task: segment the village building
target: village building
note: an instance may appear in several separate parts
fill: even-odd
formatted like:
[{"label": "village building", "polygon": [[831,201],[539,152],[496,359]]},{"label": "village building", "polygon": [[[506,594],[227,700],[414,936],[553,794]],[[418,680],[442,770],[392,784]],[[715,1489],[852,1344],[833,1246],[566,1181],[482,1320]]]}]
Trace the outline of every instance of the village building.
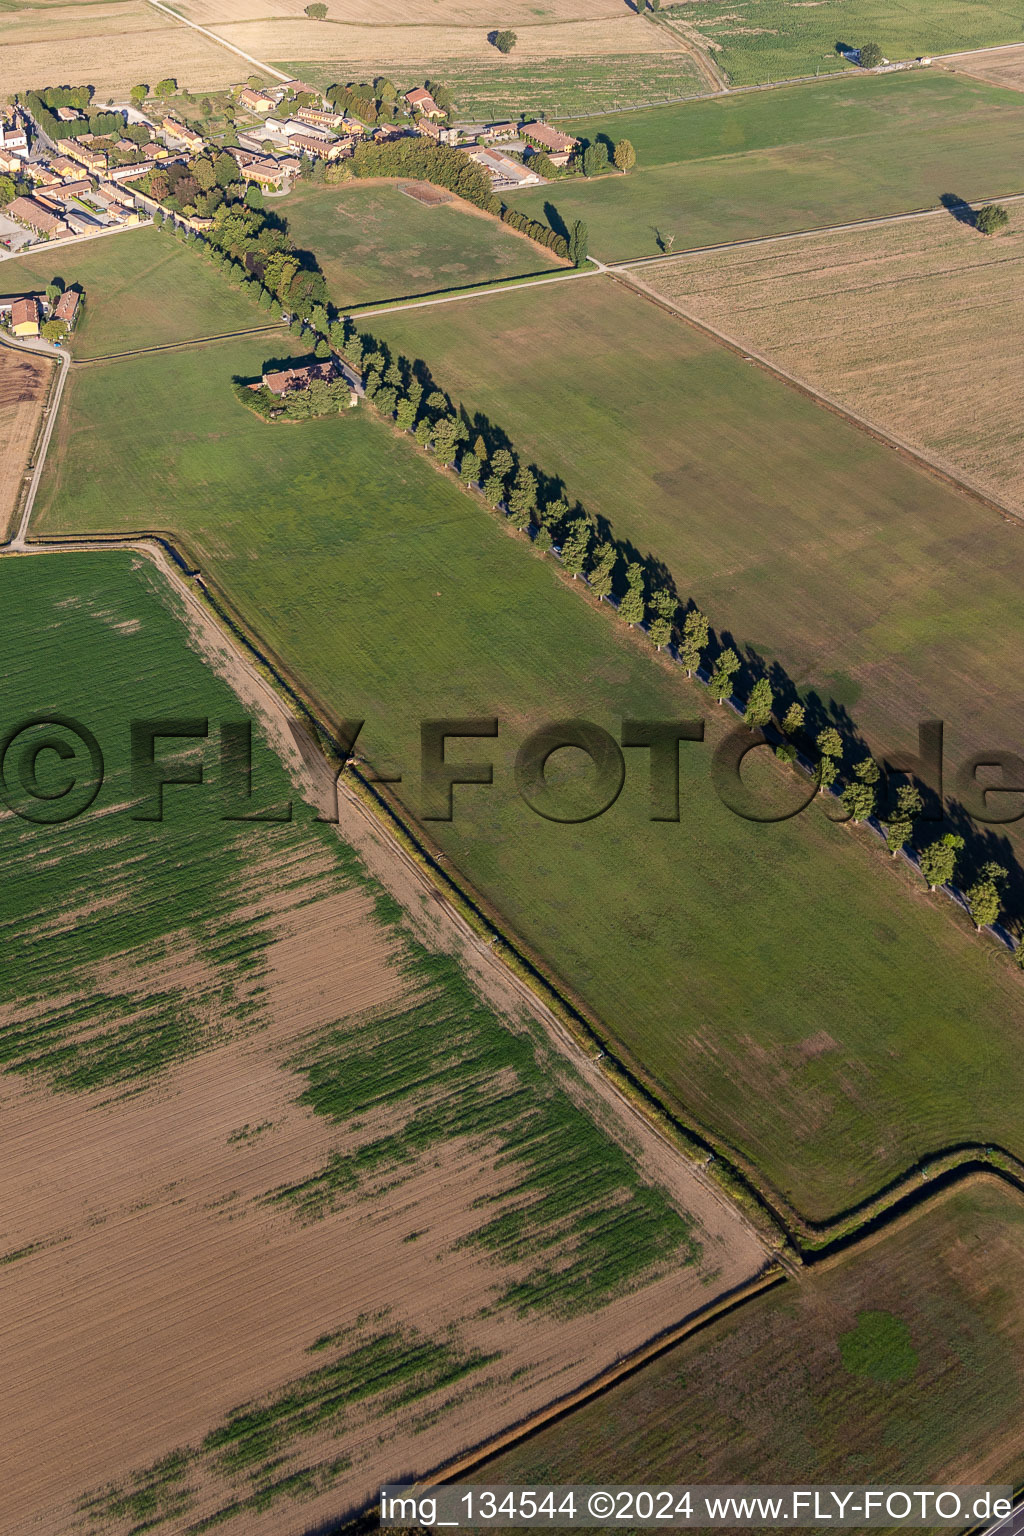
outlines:
[{"label": "village building", "polygon": [[[306,389],[316,378],[330,383],[338,374],[338,368],[334,360],[326,360],[308,366],[266,373],[262,377],[262,385],[275,395],[282,397],[289,393]],[[255,384],[253,388],[261,387]]]},{"label": "village building", "polygon": [[322,158],[331,163],[352,154],[352,140],[326,139],[299,134],[292,134],[289,138],[289,144],[292,149],[311,158]]},{"label": "village building", "polygon": [[406,93],[404,98],[410,111],[430,118],[444,118],[446,114],[438,105],[430,92],[424,88],[419,88]]},{"label": "village building", "polygon": [[524,125],[521,131],[522,137],[530,144],[546,153],[555,165],[564,165],[570,156],[579,146],[579,140],[543,123],[536,121]]},{"label": "village building", "polygon": [[40,331],[41,306],[35,297],[22,297],[13,300],[11,312],[11,331],[15,336],[24,337],[38,336]]},{"label": "village building", "polygon": [[460,131],[457,127],[446,128],[430,118],[420,118],[416,130],[420,135],[425,136],[440,144],[455,146],[460,142]]},{"label": "village building", "polygon": [[0,172],[10,175],[20,174],[25,168],[20,158],[16,155],[0,148]]},{"label": "village building", "polygon": [[296,135],[328,141],[332,139],[333,135],[327,128],[310,124],[295,117],[291,117],[284,122],[283,129],[285,136],[291,141]]},{"label": "village building", "polygon": [[56,108],[56,115],[59,120],[63,122],[71,122],[84,120],[84,114],[77,109],[63,106]]},{"label": "village building", "polygon": [[149,159],[134,164],[111,168],[108,173],[108,178],[111,182],[118,183],[127,182],[143,175],[155,167],[157,161]]},{"label": "village building", "polygon": [[76,161],[93,174],[98,174],[105,171],[107,166],[107,156],[105,152],[97,149],[79,139],[73,138],[64,141],[64,148],[67,156]]},{"label": "village building", "polygon": [[0,117],[0,150],[23,159],[28,156],[28,134],[20,115],[16,112],[11,118]]},{"label": "village building", "polygon": [[492,143],[518,139],[519,131],[517,124],[511,121],[504,121],[487,126],[479,132],[478,139],[484,143]]},{"label": "village building", "polygon": [[73,327],[78,311],[80,296],[77,290],[67,288],[61,295],[53,311],[53,317],[65,323],[69,330]]},{"label": "village building", "polygon": [[542,184],[543,178],[520,162],[494,149],[484,149],[468,150],[469,156],[491,176],[495,190],[515,190],[528,186]]},{"label": "village building", "polygon": [[[238,165],[243,180],[274,189],[290,188],[293,173],[286,168],[287,162],[250,152],[241,148],[230,150]],[[296,160],[291,163],[298,172],[300,162]]]},{"label": "village building", "polygon": [[241,105],[254,112],[261,113],[270,112],[276,104],[275,98],[269,95],[264,90],[245,86],[238,93],[238,100]]},{"label": "village building", "polygon": [[49,169],[61,180],[72,180],[81,177],[82,166],[76,161],[65,155],[55,155],[48,162]]},{"label": "village building", "polygon": [[61,204],[90,193],[92,189],[92,183],[87,177],[73,181],[59,183],[33,193],[34,198],[47,206],[59,209]]},{"label": "village building", "polygon": [[184,146],[190,153],[199,154],[205,149],[205,142],[202,136],[197,132],[173,117],[165,117],[162,122],[161,127],[166,137]]},{"label": "village building", "polygon": [[346,120],[344,114],[328,109],[304,106],[297,109],[294,117],[305,125],[333,131],[345,125]]},{"label": "village building", "polygon": [[14,199],[5,209],[7,215],[40,235],[51,237],[69,234],[70,230],[65,220],[46,207],[32,195],[24,195]]}]

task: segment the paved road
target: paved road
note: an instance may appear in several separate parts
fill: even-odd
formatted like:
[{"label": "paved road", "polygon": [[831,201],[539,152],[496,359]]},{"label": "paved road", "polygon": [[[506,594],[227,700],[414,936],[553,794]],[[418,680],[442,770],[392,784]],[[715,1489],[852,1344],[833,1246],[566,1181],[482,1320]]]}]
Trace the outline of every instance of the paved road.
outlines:
[{"label": "paved road", "polygon": [[272,67],[223,39],[208,29],[190,20],[159,0],[149,0],[150,4],[179,22],[200,33],[221,47],[226,49],[280,81],[285,82],[292,77]]},{"label": "paved road", "polygon": [[1009,1515],[985,1528],[980,1536],[1024,1536],[1024,1500],[1022,1500]]}]

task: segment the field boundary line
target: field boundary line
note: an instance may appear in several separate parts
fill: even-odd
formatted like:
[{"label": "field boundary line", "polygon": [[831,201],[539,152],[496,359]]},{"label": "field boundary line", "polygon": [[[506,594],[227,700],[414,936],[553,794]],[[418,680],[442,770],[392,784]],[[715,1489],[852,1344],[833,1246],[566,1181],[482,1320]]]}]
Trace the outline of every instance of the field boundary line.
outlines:
[{"label": "field boundary line", "polygon": [[896,434],[854,411],[762,353],[687,310],[681,304],[662,295],[641,279],[619,269],[606,269],[613,279],[631,288],[642,297],[681,319],[743,359],[755,363],[766,372],[823,408],[847,421],[859,430],[970,499],[1010,521],[1024,525],[1024,514],[1007,505],[967,477],[940,462]]},{"label": "field boundary line", "polygon": [[215,43],[255,66],[262,72],[268,74],[282,82],[286,82],[293,78],[247,53],[216,34],[207,28],[189,19],[160,0],[147,0],[150,4],[182,24],[202,34]]},{"label": "field boundary line", "polygon": [[71,358],[72,365],[77,368],[96,364],[217,343],[235,338],[287,331],[287,326],[281,321],[266,326],[254,327],[207,336],[169,342],[148,347],[142,347],[120,352],[96,355],[91,357]]}]

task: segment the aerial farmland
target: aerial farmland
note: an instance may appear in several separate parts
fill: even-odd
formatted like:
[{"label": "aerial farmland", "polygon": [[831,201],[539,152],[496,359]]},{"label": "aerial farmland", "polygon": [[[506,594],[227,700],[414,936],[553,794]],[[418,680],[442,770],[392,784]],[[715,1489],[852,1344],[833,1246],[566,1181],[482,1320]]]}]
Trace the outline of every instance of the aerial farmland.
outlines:
[{"label": "aerial farmland", "polygon": [[[805,1520],[798,1490],[967,1490],[955,1516],[891,1517],[886,1528],[1018,1536],[1024,1471],[1021,1345],[1024,718],[1014,668],[1024,616],[1019,356],[1024,124],[1018,18],[987,5],[687,0],[515,0],[498,15],[476,0],[186,0],[0,1],[0,595],[5,651],[0,736],[0,1043],[3,1536],[367,1536],[368,1531],[551,1527],[556,1487],[599,1486],[589,1528],[653,1529],[659,1489],[700,1529],[876,1529],[868,1509]],[[710,1487],[780,1493],[773,1505],[691,1503]]]}]

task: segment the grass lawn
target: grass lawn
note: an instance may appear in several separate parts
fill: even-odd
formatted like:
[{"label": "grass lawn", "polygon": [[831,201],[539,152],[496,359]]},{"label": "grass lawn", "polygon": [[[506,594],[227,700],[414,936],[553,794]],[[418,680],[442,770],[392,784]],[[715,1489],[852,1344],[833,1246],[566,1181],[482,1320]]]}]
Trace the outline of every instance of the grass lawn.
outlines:
[{"label": "grass lawn", "polygon": [[280,206],[296,246],[314,251],[327,278],[333,300],[341,308],[439,291],[560,267],[539,246],[458,201],[430,207],[399,190],[398,184],[355,181],[338,186],[299,186]]},{"label": "grass lawn", "polygon": [[[523,454],[639,551],[665,562],[683,601],[693,598],[724,637],[751,658],[744,693],[760,664],[773,668],[779,696],[788,701],[797,689],[819,721],[836,723],[853,746],[860,731],[875,752],[911,750],[920,719],[945,719],[948,792],[954,766],[984,746],[1024,739],[1024,713],[1016,686],[1015,641],[1024,622],[1024,531],[908,466],[893,453],[611,279],[594,278],[517,295],[496,295],[440,311],[384,315],[372,325],[399,353],[430,360],[437,385],[508,433]],[[1014,853],[994,828],[978,854],[1012,866]]]},{"label": "grass lawn", "polygon": [[214,268],[158,229],[147,227],[90,242],[0,263],[0,294],[40,290],[55,276],[85,289],[86,301],[72,343],[74,358],[87,359],[114,352],[200,338],[268,324],[270,318]]},{"label": "grass lawn", "polygon": [[567,123],[577,137],[629,138],[638,151],[638,169],[629,175],[551,183],[516,195],[515,206],[558,227],[580,217],[588,223],[593,253],[607,261],[657,253],[672,236],[675,249],[776,233],[938,205],[943,193],[970,199],[1024,191],[1020,167],[1024,140],[1024,102],[1014,93],[936,72],[923,71],[904,76],[868,76]]},{"label": "grass lawn", "polygon": [[992,0],[968,0],[953,7],[938,0],[918,0],[913,6],[895,7],[882,0],[820,0],[816,5],[795,7],[790,0],[688,0],[685,4],[662,6],[662,16],[689,24],[714,45],[714,60],[735,85],[755,83],[848,68],[836,46],[857,47],[868,41],[878,42],[885,56],[895,61],[1021,41],[1024,23],[1019,13]]},{"label": "grass lawn", "polygon": [[[676,718],[702,712],[706,698],[655,661],[645,641],[615,631],[611,618],[563,589],[560,577],[388,427],[360,411],[335,420],[277,427],[257,421],[231,395],[230,375],[257,372],[265,354],[255,339],[76,370],[40,510],[45,529],[179,528],[204,568],[336,716],[363,718],[369,760],[405,774],[402,795],[419,811],[419,719],[498,714],[505,723],[500,742],[452,744],[450,758],[496,760],[494,788],[458,791],[456,821],[431,826],[451,858],[653,1072],[665,1090],[759,1162],[765,1172],[813,1215],[824,1216],[867,1194],[922,1154],[963,1138],[1019,1146],[1021,984],[1004,962],[950,919],[945,902],[915,894],[882,856],[816,812],[770,827],[740,820],[719,803],[708,784],[709,755],[724,715],[714,710],[706,746],[682,752],[682,823],[650,823],[645,762],[634,765],[612,813],[579,825],[552,824],[528,811],[513,790],[509,763],[528,728],[573,714],[619,729],[621,718]],[[146,442],[147,476],[140,480],[131,443]],[[568,423],[575,405],[566,395],[555,412]],[[790,471],[808,477],[806,458]]]},{"label": "grass lawn", "polygon": [[[447,58],[415,61],[404,70],[410,79],[442,79],[455,94],[458,116],[465,121],[484,121],[541,114],[551,117],[595,111],[616,111],[682,96],[702,94],[707,89],[691,59],[685,53],[668,51],[653,53],[535,58],[526,61],[497,54],[489,61]],[[342,63],[292,61],[276,65],[299,78],[326,88],[340,79],[364,77]]]},{"label": "grass lawn", "polygon": [[616,1388],[488,1464],[484,1480],[508,1484],[677,1482],[768,1484],[859,1483],[928,1487],[943,1483],[1020,1483],[1024,1380],[1019,1363],[1024,1331],[1020,1292],[1005,1281],[1024,1262],[1024,1207],[1015,1192],[978,1182],[947,1197],[854,1257],[780,1287],[684,1342]]}]

